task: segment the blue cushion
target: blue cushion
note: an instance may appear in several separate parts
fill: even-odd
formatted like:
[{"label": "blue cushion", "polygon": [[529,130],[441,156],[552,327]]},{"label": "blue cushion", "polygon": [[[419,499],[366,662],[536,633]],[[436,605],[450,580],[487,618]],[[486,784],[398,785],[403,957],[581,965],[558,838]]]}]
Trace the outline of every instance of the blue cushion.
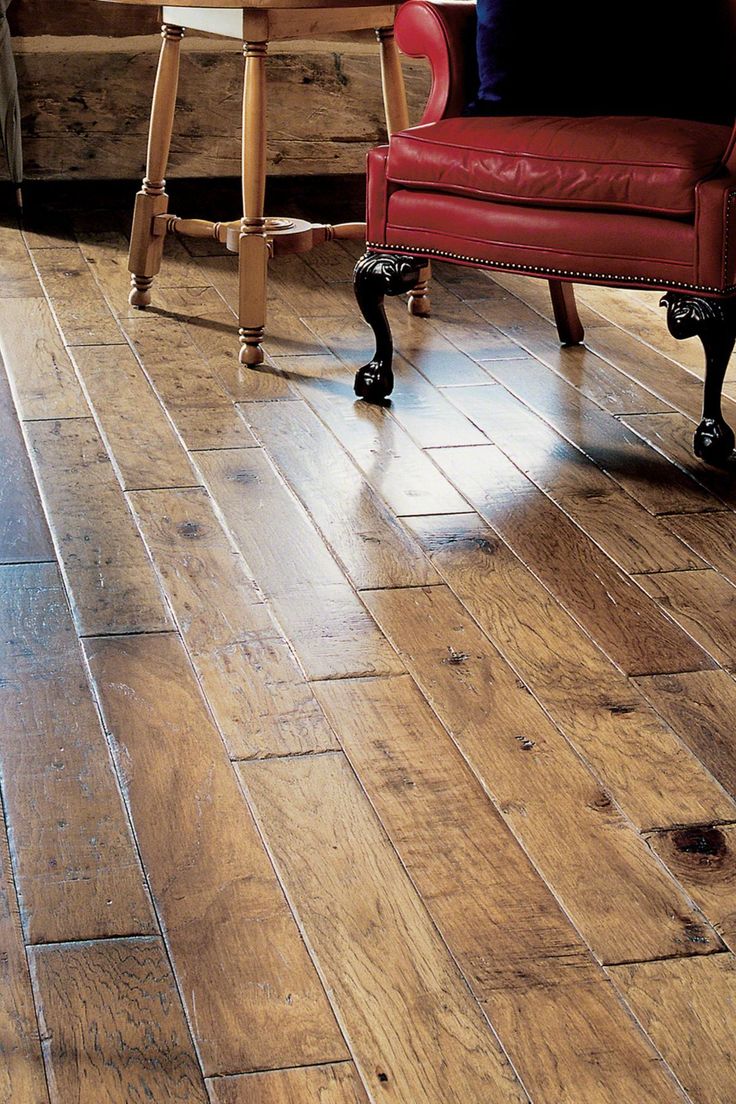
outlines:
[{"label": "blue cushion", "polygon": [[736,41],[728,0],[710,0],[698,6],[691,0],[669,0],[666,5],[647,0],[619,0],[607,6],[580,0],[477,0],[477,46],[479,85],[477,97],[469,107],[469,113],[505,115],[649,115],[724,123],[733,122],[736,111],[736,81],[731,77],[736,60]]}]

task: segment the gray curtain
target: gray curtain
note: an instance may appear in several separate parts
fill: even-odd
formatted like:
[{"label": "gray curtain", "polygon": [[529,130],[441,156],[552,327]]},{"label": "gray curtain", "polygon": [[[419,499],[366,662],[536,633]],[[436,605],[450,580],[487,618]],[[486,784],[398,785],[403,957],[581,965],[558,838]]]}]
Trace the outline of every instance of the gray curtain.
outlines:
[{"label": "gray curtain", "polygon": [[16,70],[6,13],[11,0],[0,0],[0,132],[12,181],[18,189],[23,179],[23,163],[20,110]]}]

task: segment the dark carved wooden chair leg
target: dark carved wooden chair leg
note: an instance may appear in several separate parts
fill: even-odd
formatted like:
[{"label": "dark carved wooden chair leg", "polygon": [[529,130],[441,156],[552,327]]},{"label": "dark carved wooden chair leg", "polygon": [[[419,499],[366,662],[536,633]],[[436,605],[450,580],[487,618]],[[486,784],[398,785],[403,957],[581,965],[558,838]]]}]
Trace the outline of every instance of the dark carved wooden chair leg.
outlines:
[{"label": "dark carved wooden chair leg", "polygon": [[385,295],[398,295],[409,291],[414,288],[420,279],[422,263],[419,259],[404,255],[367,253],[357,263],[354,275],[355,295],[363,317],[373,330],[376,342],[376,351],[372,360],[356,373],[354,388],[356,395],[369,401],[381,403],[392,393],[394,381],[392,370],[393,346],[391,333],[383,305]]},{"label": "dark carved wooden chair leg", "polygon": [[667,321],[670,332],[676,339],[686,339],[698,335],[704,347],[706,358],[706,372],[702,420],[696,431],[694,439],[694,452],[697,457],[715,466],[725,466],[732,454],[736,438],[733,431],[723,418],[721,406],[722,389],[726,371],[736,342],[736,301],[711,299],[672,292],[668,292],[661,300],[661,305],[667,306]]}]

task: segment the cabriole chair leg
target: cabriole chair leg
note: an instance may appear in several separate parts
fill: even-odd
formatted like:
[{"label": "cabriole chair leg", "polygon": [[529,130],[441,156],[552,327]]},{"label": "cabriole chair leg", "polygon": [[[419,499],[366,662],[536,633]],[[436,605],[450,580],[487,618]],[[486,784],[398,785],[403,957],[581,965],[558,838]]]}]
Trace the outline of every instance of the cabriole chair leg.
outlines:
[{"label": "cabriole chair leg", "polygon": [[382,403],[392,392],[394,383],[392,370],[393,348],[392,336],[383,304],[385,295],[394,296],[411,291],[420,280],[423,262],[411,256],[388,254],[367,253],[357,263],[354,275],[354,287],[357,302],[365,321],[372,327],[376,342],[376,351],[372,360],[356,373],[354,389],[357,396],[372,402]]},{"label": "cabriole chair leg", "polygon": [[706,358],[706,370],[702,419],[695,433],[693,446],[696,457],[721,468],[729,462],[736,440],[733,431],[723,418],[721,405],[723,381],[736,340],[736,300],[728,299],[720,300],[669,292],[662,299],[660,305],[667,307],[667,322],[670,333],[677,339],[686,339],[698,335],[704,347]]}]

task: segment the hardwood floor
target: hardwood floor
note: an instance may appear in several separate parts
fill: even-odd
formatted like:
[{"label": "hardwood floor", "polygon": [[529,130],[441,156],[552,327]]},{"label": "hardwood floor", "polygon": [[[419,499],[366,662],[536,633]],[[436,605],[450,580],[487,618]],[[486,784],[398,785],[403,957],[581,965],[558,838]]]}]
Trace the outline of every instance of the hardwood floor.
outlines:
[{"label": "hardwood floor", "polygon": [[397,352],[394,402],[383,409],[353,402],[352,373],[371,348],[349,287],[358,247],[341,244],[272,263],[267,366],[252,372],[236,364],[236,260],[213,245],[172,243],[149,312],[128,307],[124,215],[104,189],[96,208],[51,191],[29,227],[0,226],[0,835],[0,1104],[655,1104],[732,1104],[736,1096],[736,679],[736,472],[717,473],[692,460],[687,443],[699,414],[698,348],[670,340],[652,294],[580,288],[587,347],[559,349],[544,283],[436,266],[431,319],[409,318],[402,301],[389,302]]}]

